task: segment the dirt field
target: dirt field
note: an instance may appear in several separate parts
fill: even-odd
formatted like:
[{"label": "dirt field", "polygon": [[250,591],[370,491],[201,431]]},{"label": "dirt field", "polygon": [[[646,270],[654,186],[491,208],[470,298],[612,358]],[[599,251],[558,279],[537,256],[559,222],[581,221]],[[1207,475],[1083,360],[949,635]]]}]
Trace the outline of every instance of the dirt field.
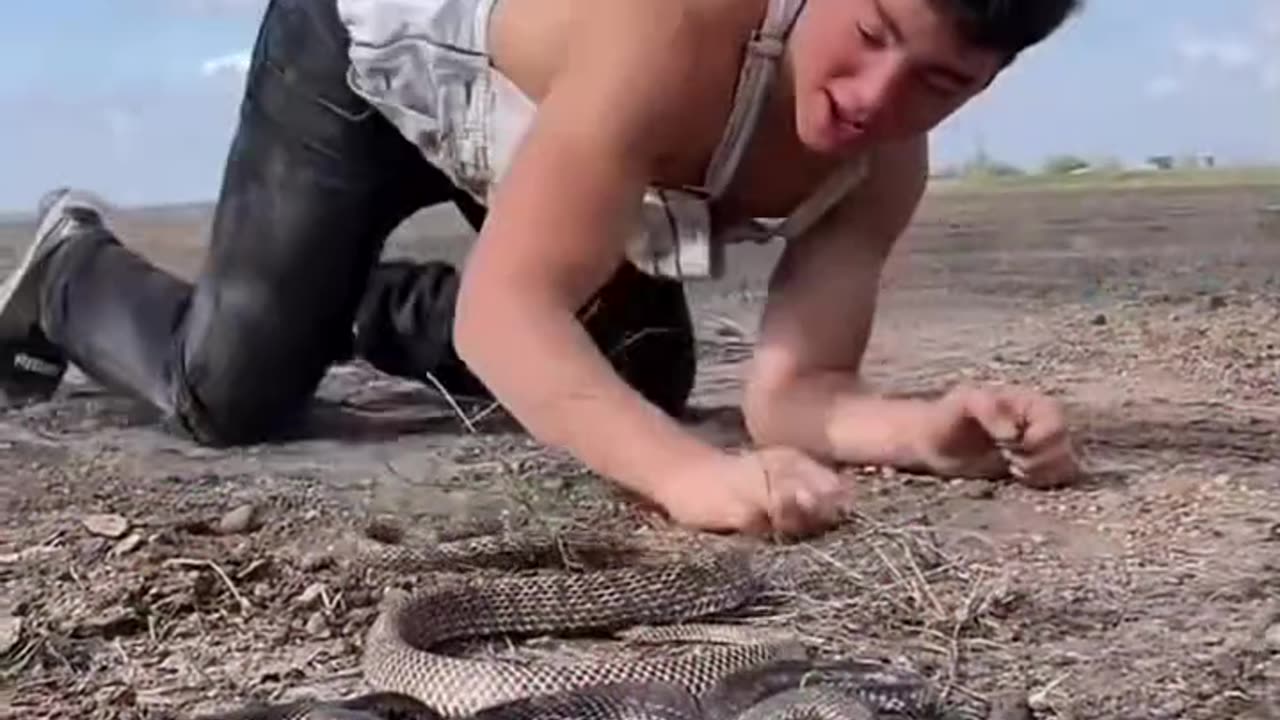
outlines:
[{"label": "dirt field", "polygon": [[[870,377],[894,390],[938,390],[965,378],[1035,383],[1066,400],[1090,478],[1078,488],[1044,493],[1002,483],[911,476],[852,467],[865,499],[844,528],[810,543],[760,546],[787,604],[774,619],[828,654],[871,654],[911,663],[950,688],[952,696],[1026,699],[1038,718],[1280,718],[1280,236],[1263,237],[1257,209],[1280,198],[1277,187],[933,195],[894,258],[867,366]],[[177,715],[264,700],[357,692],[361,641],[385,586],[412,583],[352,566],[328,544],[377,518],[430,538],[472,519],[510,527],[608,522],[659,533],[663,527],[559,453],[549,453],[489,412],[469,429],[429,390],[345,366],[326,379],[311,434],[290,443],[225,452],[192,447],[164,433],[132,404],[74,376],[56,401],[0,416],[0,712],[13,717],[141,718]],[[693,424],[721,442],[741,442],[736,372],[751,339],[768,262],[778,248],[738,251],[733,278],[695,292],[704,355]],[[125,215],[116,222],[128,240],[184,273],[197,261],[208,213],[198,209]],[[458,256],[465,235],[450,212],[423,215],[397,232],[391,254]],[[7,268],[30,226],[0,228],[0,267]]]}]

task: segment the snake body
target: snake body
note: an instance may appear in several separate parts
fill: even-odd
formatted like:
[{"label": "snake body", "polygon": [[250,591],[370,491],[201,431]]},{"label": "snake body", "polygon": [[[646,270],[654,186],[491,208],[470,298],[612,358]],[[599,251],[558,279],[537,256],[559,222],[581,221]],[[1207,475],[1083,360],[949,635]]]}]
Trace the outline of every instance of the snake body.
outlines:
[{"label": "snake body", "polygon": [[623,682],[675,682],[697,694],[709,688],[715,681],[735,671],[803,652],[800,648],[772,642],[713,646],[696,655],[658,656],[636,659],[558,663],[554,668],[453,657],[430,651],[444,642],[485,635],[611,631],[639,623],[680,622],[732,609],[750,599],[758,588],[741,555],[727,554],[695,558],[689,561],[651,567],[633,566],[591,572],[499,577],[432,588],[389,600],[367,636],[364,661],[365,678],[375,689],[411,695],[450,717],[471,714],[485,707],[530,695],[548,695],[595,685]]},{"label": "snake body", "polygon": [[[495,635],[616,631],[640,624],[680,623],[736,609],[754,598],[762,586],[743,552],[701,553],[672,562],[632,564],[587,572],[522,573],[483,578],[467,575],[388,597],[366,637],[363,673],[374,693],[339,702],[297,703],[210,716],[204,720],[449,720],[756,720],[866,720],[884,713],[899,717],[932,717],[933,698],[922,679],[869,661],[812,661],[801,646],[775,639],[741,643],[713,642],[698,653],[660,654],[636,660],[590,660],[539,665],[448,655],[439,648],[452,641]],[[418,570],[461,562],[482,565],[540,562],[570,550],[562,538],[489,536],[420,550],[388,545],[361,552],[365,562]],[[616,553],[587,541],[594,550],[610,557]]]}]

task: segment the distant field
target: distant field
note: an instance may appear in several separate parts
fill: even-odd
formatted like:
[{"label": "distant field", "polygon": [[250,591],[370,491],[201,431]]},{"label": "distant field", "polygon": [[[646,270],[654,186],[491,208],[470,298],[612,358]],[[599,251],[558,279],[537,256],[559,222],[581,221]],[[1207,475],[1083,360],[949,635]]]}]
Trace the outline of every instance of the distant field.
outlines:
[{"label": "distant field", "polygon": [[1030,174],[1019,176],[973,176],[931,180],[929,192],[950,193],[1025,191],[1068,191],[1074,189],[1095,190],[1113,187],[1119,189],[1254,186],[1275,186],[1280,194],[1280,167],[1261,167],[1175,170],[1158,171],[1152,170],[1101,171],[1077,174]]}]

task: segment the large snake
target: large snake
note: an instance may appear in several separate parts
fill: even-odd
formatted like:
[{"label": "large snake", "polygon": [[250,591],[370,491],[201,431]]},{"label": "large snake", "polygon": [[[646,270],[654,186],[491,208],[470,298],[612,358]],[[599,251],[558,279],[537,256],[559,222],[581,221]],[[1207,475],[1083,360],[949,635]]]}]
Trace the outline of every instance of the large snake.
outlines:
[{"label": "large snake", "polygon": [[[875,662],[812,660],[800,646],[774,639],[714,644],[699,653],[620,660],[592,660],[541,666],[443,654],[442,643],[486,636],[559,632],[616,631],[639,624],[679,623],[735,610],[753,599],[762,585],[743,552],[702,553],[675,562],[634,564],[591,571],[477,578],[467,574],[408,594],[391,594],[367,635],[362,670],[374,692],[346,700],[261,706],[206,717],[201,720],[500,720],[870,720],[877,717],[935,718],[936,698],[922,677]],[[571,538],[534,534],[515,537],[489,536],[415,550],[396,545],[360,545],[361,562],[406,570],[437,569],[462,564],[527,566],[576,548]],[[577,550],[613,557],[620,554],[616,545],[578,538]]]}]

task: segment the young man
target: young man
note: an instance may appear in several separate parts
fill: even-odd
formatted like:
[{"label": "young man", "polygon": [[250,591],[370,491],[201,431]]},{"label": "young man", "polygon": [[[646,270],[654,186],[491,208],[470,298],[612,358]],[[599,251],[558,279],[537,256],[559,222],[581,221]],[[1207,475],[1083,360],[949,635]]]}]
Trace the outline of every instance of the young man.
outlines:
[{"label": "young man", "polygon": [[[530,432],[662,508],[678,523],[707,530],[805,534],[829,527],[851,492],[831,468],[840,463],[884,464],[945,474],[1013,474],[1038,487],[1070,481],[1076,471],[1061,411],[1048,397],[1022,388],[960,387],[933,401],[879,397],[859,383],[859,366],[874,312],[880,268],[919,202],[926,178],[926,133],[987,86],[1020,52],[1051,34],[1077,6],[1072,0],[272,0],[263,20],[216,212],[208,261],[193,286],[155,268],[120,244],[88,197],[64,190],[46,196],[36,241],[0,293],[0,389],[14,400],[47,397],[70,359],[96,379],[147,401],[197,442],[225,445],[269,440],[295,420],[330,363],[358,356],[389,373],[437,380],[453,392],[491,392]],[[745,392],[745,416],[758,450],[737,455],[705,444],[677,422],[693,382],[693,338],[681,283],[720,273],[725,244],[784,238]],[[414,210],[454,201],[480,233],[462,274],[445,264],[378,263],[386,235]]]}]

